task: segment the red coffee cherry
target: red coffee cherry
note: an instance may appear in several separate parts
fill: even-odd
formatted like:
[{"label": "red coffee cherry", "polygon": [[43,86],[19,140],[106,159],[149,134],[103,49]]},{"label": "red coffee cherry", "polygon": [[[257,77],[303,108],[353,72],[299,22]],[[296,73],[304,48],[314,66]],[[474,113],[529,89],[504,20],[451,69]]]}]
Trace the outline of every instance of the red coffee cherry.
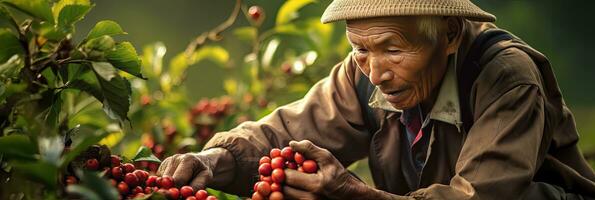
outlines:
[{"label": "red coffee cherry", "polygon": [[298,167],[298,166],[295,162],[291,161],[287,161],[285,164],[286,168],[291,169],[292,169],[296,170]]},{"label": "red coffee cherry", "polygon": [[264,163],[260,165],[258,169],[260,175],[266,176],[270,176],[271,173],[273,168],[272,168],[271,164],[267,163]]},{"label": "red coffee cherry", "polygon": [[294,153],[291,147],[284,147],[281,151],[281,155],[284,159],[288,161],[292,161],[294,158]]},{"label": "red coffee cherry", "polygon": [[281,154],[281,150],[278,148],[273,148],[272,150],[271,148],[270,154],[270,158],[274,159],[275,158],[280,156]]},{"label": "red coffee cherry", "polygon": [[316,173],[317,169],[318,169],[317,166],[316,162],[312,160],[306,160],[302,165],[303,171],[306,173]]},{"label": "red coffee cherry", "polygon": [[162,177],[161,179],[161,183],[160,187],[166,189],[168,189],[174,187],[174,183],[173,178],[169,177]]},{"label": "red coffee cherry", "polygon": [[72,176],[67,176],[65,181],[67,185],[70,185],[78,183],[78,181],[76,177]]},{"label": "red coffee cherry", "polygon": [[259,165],[262,165],[264,163],[269,163],[270,165],[271,159],[271,158],[267,156],[263,156],[259,161]]},{"label": "red coffee cherry", "polygon": [[260,179],[260,181],[263,181],[271,183],[273,182],[271,176],[262,176],[261,174]]},{"label": "red coffee cherry", "polygon": [[132,190],[131,194],[132,193],[133,195],[137,194],[142,193],[144,192],[142,188],[143,187],[137,186]]},{"label": "red coffee cherry", "polygon": [[129,189],[128,185],[124,182],[120,182],[117,187],[118,190],[120,194],[124,195],[128,193]]},{"label": "red coffee cherry", "polygon": [[252,196],[251,200],[265,200],[265,197],[259,193],[258,192],[254,192]]},{"label": "red coffee cherry", "polygon": [[192,187],[190,186],[184,186],[180,188],[180,193],[183,198],[186,198],[194,195],[194,191]]},{"label": "red coffee cherry", "polygon": [[298,165],[302,165],[302,163],[303,163],[305,159],[303,155],[301,153],[297,152],[294,155],[294,160]]},{"label": "red coffee cherry", "polygon": [[98,170],[99,168],[99,163],[97,159],[93,158],[92,159],[88,159],[86,162],[85,166],[87,169],[94,170]]},{"label": "red coffee cherry", "polygon": [[281,169],[285,167],[285,161],[283,157],[276,157],[272,159],[271,163],[271,167],[274,169]]},{"label": "red coffee cherry", "polygon": [[283,200],[284,198],[282,193],[280,192],[272,192],[269,197],[269,200]]},{"label": "red coffee cherry", "polygon": [[178,189],[176,188],[169,188],[167,192],[166,193],[166,197],[171,200],[177,200],[179,197],[180,193]]},{"label": "red coffee cherry", "polygon": [[195,195],[196,199],[199,200],[204,200],[208,197],[208,193],[204,190],[198,190]]},{"label": "red coffee cherry", "polygon": [[209,196],[205,199],[208,200],[218,200],[216,197],[211,195],[212,196]]},{"label": "red coffee cherry", "polygon": [[256,191],[264,196],[268,196],[270,194],[271,190],[270,184],[267,182],[261,181],[263,182],[258,182],[257,189]]},{"label": "red coffee cherry", "polygon": [[197,200],[196,197],[192,196],[188,197],[184,200]]},{"label": "red coffee cherry", "polygon": [[135,166],[133,164],[129,163],[125,163],[122,167],[126,173],[130,173],[134,171],[135,170]]},{"label": "red coffee cherry", "polygon": [[121,162],[121,160],[119,156],[115,155],[111,155],[110,158],[111,163],[111,167],[113,167],[120,166]]},{"label": "red coffee cherry", "polygon": [[280,184],[278,183],[273,183],[270,185],[271,191],[272,192],[277,192],[275,191],[281,192],[282,189]]},{"label": "red coffee cherry", "polygon": [[250,17],[253,21],[257,22],[261,20],[261,16],[263,15],[263,9],[259,6],[254,5],[256,6],[251,6],[248,11],[248,13]]},{"label": "red coffee cherry", "polygon": [[132,173],[137,176],[139,180],[139,184],[145,182],[148,178],[149,175],[148,172],[141,170],[136,170]]},{"label": "red coffee cherry", "polygon": [[121,167],[113,167],[111,170],[112,177],[116,180],[121,180],[121,179],[123,175],[123,171]]},{"label": "red coffee cherry", "polygon": [[137,176],[133,173],[127,173],[124,178],[124,183],[125,181],[128,185],[133,187],[139,185],[140,182]]},{"label": "red coffee cherry", "polygon": [[278,183],[283,183],[285,179],[285,175],[283,169],[279,169],[281,168],[277,169],[274,169],[272,173],[272,178],[273,182]]},{"label": "red coffee cherry", "polygon": [[149,176],[145,182],[145,185],[148,187],[158,186],[156,184],[156,181],[158,177],[156,176]]}]

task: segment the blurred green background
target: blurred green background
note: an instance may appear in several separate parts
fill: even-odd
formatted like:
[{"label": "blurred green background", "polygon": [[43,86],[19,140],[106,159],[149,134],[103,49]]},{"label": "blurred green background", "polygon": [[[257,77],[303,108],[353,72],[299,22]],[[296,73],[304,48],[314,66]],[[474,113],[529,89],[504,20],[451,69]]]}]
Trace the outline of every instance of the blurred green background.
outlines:
[{"label": "blurred green background", "polygon": [[[595,152],[595,85],[593,79],[595,68],[592,63],[595,29],[592,21],[595,2],[584,0],[574,1],[544,0],[540,1],[534,0],[525,1],[517,0],[508,1],[494,0],[475,0],[474,2],[482,8],[498,17],[497,25],[510,31],[550,58],[567,104],[575,114],[577,126],[581,135],[580,145],[584,152]],[[111,19],[119,22],[129,34],[121,37],[132,42],[138,48],[161,40],[169,49],[164,60],[169,60],[174,55],[183,51],[188,43],[199,34],[212,28],[224,21],[232,9],[235,1],[227,0],[173,0],[169,1],[159,0],[95,0],[95,7],[79,25],[75,39],[80,38],[101,19]],[[216,97],[224,94],[222,83],[223,70],[216,67],[209,67],[208,61],[189,69],[188,79],[185,83],[191,103],[203,97]],[[274,17],[279,8],[285,1],[260,0],[243,2],[248,5],[261,5],[267,14],[263,27],[270,27],[274,25]],[[234,51],[245,52],[249,51],[248,47],[223,39],[220,44],[225,47],[234,55]],[[322,1],[311,5],[319,8],[314,9],[317,13],[308,13],[312,15],[321,15],[321,9],[331,1]],[[249,24],[244,17],[239,17],[234,27],[245,26]],[[333,66],[329,65],[327,71]]]}]

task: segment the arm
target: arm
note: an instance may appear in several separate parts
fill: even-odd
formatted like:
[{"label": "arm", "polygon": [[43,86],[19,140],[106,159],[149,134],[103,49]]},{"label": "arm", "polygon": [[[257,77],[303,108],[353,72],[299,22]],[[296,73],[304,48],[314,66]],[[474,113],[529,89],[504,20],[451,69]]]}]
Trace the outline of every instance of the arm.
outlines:
[{"label": "arm", "polygon": [[[355,92],[356,68],[352,63],[350,55],[344,62],[334,67],[329,76],[316,84],[303,99],[279,108],[259,121],[253,122],[247,122],[227,132],[218,133],[206,144],[205,149],[218,148],[226,149],[233,156],[235,164],[233,180],[220,189],[239,194],[246,195],[250,189],[252,182],[257,174],[258,160],[272,148],[286,146],[290,140],[310,140],[334,153],[342,163],[346,165],[367,156],[368,136],[363,130],[355,127],[363,127],[363,121]],[[217,174],[214,174],[214,179],[217,179]]]}]

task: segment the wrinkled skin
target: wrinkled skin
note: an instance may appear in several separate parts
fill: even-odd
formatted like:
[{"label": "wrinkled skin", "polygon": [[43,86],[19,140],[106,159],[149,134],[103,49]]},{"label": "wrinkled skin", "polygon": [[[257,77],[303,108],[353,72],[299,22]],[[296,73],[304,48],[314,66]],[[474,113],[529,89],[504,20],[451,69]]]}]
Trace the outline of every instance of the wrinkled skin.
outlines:
[{"label": "wrinkled skin", "polygon": [[[454,40],[449,41],[446,34],[439,34],[438,41],[432,41],[418,30],[416,17],[383,17],[351,21],[347,21],[347,37],[354,50],[354,59],[363,73],[369,77],[370,81],[380,89],[387,100],[397,109],[409,109],[421,103],[427,108],[431,106],[436,95],[436,89],[446,71],[448,55],[454,53],[460,44]],[[439,30],[445,30],[451,27],[446,24],[457,24],[457,20],[453,18],[443,18],[445,23]]]}]

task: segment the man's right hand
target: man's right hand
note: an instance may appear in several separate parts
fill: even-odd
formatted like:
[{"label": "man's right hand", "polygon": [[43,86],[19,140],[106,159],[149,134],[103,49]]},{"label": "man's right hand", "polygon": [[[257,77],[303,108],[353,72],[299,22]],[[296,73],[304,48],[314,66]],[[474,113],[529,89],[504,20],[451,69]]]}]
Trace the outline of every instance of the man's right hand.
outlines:
[{"label": "man's right hand", "polygon": [[221,187],[226,185],[233,180],[235,163],[233,156],[230,152],[222,148],[215,148],[196,153],[176,154],[165,159],[161,164],[157,172],[157,176],[169,176],[173,178],[177,186],[190,185],[196,190],[199,189],[203,189],[208,185],[214,187]]}]

